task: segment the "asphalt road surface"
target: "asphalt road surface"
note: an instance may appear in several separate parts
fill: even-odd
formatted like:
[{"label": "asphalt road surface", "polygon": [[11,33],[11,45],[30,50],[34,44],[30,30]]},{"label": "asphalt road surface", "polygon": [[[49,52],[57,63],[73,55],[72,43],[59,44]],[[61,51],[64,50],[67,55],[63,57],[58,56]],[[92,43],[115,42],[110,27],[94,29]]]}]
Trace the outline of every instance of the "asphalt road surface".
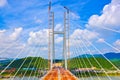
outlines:
[{"label": "asphalt road surface", "polygon": [[44,76],[42,80],[79,80],[74,76],[69,72],[70,71],[63,69],[65,68],[56,68],[52,69],[52,70],[48,72],[48,74]]}]

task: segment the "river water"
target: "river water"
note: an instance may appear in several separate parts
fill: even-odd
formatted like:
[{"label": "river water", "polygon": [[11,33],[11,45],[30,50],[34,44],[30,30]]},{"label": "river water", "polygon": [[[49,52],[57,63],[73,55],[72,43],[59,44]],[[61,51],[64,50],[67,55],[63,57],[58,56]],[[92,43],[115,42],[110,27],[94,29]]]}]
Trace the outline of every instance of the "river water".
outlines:
[{"label": "river water", "polygon": [[[87,78],[83,77],[85,78],[80,78],[80,80],[108,80],[112,79],[110,80],[120,80],[120,76],[110,76],[110,79],[108,77],[99,77],[100,78],[98,79],[98,77],[86,77]],[[22,80],[20,79],[25,80],[41,80],[39,78],[35,77],[29,77],[31,78],[27,77],[24,77],[23,79],[19,77],[14,78],[13,80]],[[0,79],[1,80],[12,80],[12,79]]]}]

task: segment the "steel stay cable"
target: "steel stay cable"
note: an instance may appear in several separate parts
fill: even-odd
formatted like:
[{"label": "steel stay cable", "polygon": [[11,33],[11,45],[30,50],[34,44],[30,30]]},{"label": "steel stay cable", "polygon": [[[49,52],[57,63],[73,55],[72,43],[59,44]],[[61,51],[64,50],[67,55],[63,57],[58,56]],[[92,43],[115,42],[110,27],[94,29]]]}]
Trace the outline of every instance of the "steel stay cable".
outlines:
[{"label": "steel stay cable", "polygon": [[[42,64],[37,65],[38,68],[44,63],[42,59],[41,62]],[[35,70],[35,75],[37,73]],[[38,74],[37,76],[39,76]]]},{"label": "steel stay cable", "polygon": [[[37,69],[34,73],[34,77],[37,72]],[[38,56],[36,61],[38,61],[40,56]],[[37,64],[36,68],[39,68],[39,64]],[[43,63],[45,63],[41,61],[43,60],[40,60],[40,63]],[[36,65],[36,62],[35,63]],[[43,64],[41,64],[41,65],[42,65]],[[33,77],[33,79],[34,79],[34,78]]]},{"label": "steel stay cable", "polygon": [[[96,61],[102,69],[104,68],[98,63],[100,62]],[[111,80],[111,79],[106,72],[105,73],[110,80]],[[96,60],[96,59],[95,58],[95,60]]]},{"label": "steel stay cable", "polygon": [[[40,57],[37,57],[33,66],[35,66],[38,58]],[[31,71],[31,72],[28,79],[29,80],[31,75],[33,71]],[[36,52],[37,52],[37,51],[36,50]],[[36,71],[37,71],[37,70],[36,69]]]},{"label": "steel stay cable", "polygon": [[[40,78],[42,79],[48,74],[49,74],[50,71],[53,71],[51,70],[50,69],[48,73],[44,75],[45,76]],[[39,67],[39,66],[38,65],[38,67]]]},{"label": "steel stay cable", "polygon": [[106,74],[105,70],[100,64],[94,56],[91,51],[92,50],[89,50],[86,46],[85,44],[85,46],[88,50],[89,52],[97,63],[101,68],[103,71],[104,69],[104,72],[109,79],[111,80],[111,79],[107,73]]},{"label": "steel stay cable", "polygon": [[1,71],[3,72],[0,72],[0,75],[12,64],[20,55],[25,49],[25,45],[23,49],[21,49],[21,50],[11,62]]},{"label": "steel stay cable", "polygon": [[[43,64],[38,64],[37,66],[38,68]],[[37,72],[36,70],[34,74],[34,77]],[[40,63],[44,63],[42,59]],[[38,74],[37,76],[39,76]]]},{"label": "steel stay cable", "polygon": [[[27,48],[27,50],[31,49],[29,48]],[[12,77],[11,75],[10,80]],[[11,72],[10,75],[12,74]],[[27,51],[27,52],[28,52],[29,51]],[[14,61],[13,60],[13,62],[14,62]],[[18,67],[18,69],[19,69],[19,68]],[[15,74],[16,74],[16,73],[15,72]],[[13,76],[13,78],[14,78],[14,77]]]},{"label": "steel stay cable", "polygon": [[[108,42],[104,41],[104,43],[116,50],[120,52],[120,50],[109,44]],[[80,24],[76,23],[77,26],[79,26],[79,25]],[[97,37],[99,38],[98,35]],[[79,28],[81,27],[77,27]],[[119,33],[120,33],[120,32],[119,31]]]},{"label": "steel stay cable", "polygon": [[[16,73],[14,74],[13,79],[15,77],[24,64],[28,57],[30,53],[27,55],[28,56],[24,58],[24,60],[21,65],[18,69]],[[32,51],[31,48],[29,52]],[[13,80],[12,78],[11,80]]]},{"label": "steel stay cable", "polygon": [[[33,75],[33,80],[37,77],[38,77],[37,74],[38,74],[37,71],[38,73],[37,69],[38,71],[38,66],[37,68],[36,66],[37,70],[36,69]],[[40,63],[42,63],[42,60],[40,60]],[[30,76],[32,74],[31,72]],[[38,63],[37,66],[39,65]]]},{"label": "steel stay cable", "polygon": [[[78,62],[76,57],[74,58],[76,62],[75,62],[72,64],[73,66],[76,65],[83,67],[83,65],[81,64],[79,64],[79,62]],[[75,48],[73,52],[72,50],[73,55],[76,56],[75,52]],[[82,77],[83,80],[84,80],[83,75],[84,74],[80,73]],[[78,75],[80,74],[78,73],[77,73]],[[86,75],[85,73],[84,75]],[[81,63],[81,60],[80,62]]]},{"label": "steel stay cable", "polygon": [[[103,57],[111,64],[119,71],[119,69],[112,63],[110,63],[112,62],[108,60],[110,59],[108,59],[102,54]],[[113,48],[118,51],[120,51],[120,50],[119,50],[111,45],[105,41],[103,42],[105,43],[109,46]]]},{"label": "steel stay cable", "polygon": [[[90,65],[92,66],[91,62],[90,61],[86,55],[85,56],[87,59]],[[97,76],[99,80],[100,80],[100,79],[97,74],[96,71],[95,73]],[[80,48],[79,44],[78,46],[82,51],[83,52],[84,52],[82,48]],[[83,45],[83,41],[81,39],[81,41]],[[78,51],[80,50],[78,49],[77,49]],[[76,39],[77,39],[77,38],[76,37]],[[84,60],[84,59],[83,58],[83,60]]]},{"label": "steel stay cable", "polygon": [[[82,63],[79,59],[78,61],[76,57],[75,57],[76,61],[75,66],[77,64],[79,67],[81,65],[82,68],[83,66],[81,63]],[[74,48],[73,56],[74,54],[76,56],[76,53]],[[84,79],[83,76],[84,77],[82,73],[81,72],[82,79],[84,80]],[[83,72],[85,76],[86,76],[85,72]],[[80,65],[79,63],[80,62]],[[74,64],[73,63],[73,65],[74,65]],[[79,73],[78,74],[79,76]]]},{"label": "steel stay cable", "polygon": [[[112,64],[117,70],[120,71],[120,69],[117,68],[111,61],[109,61],[109,59],[106,58],[104,55],[102,54],[103,57],[105,58],[109,63]],[[105,44],[107,44],[107,45],[120,52],[120,50],[111,45],[108,42],[104,41]],[[99,50],[99,51],[101,51]],[[99,38],[99,37],[98,37]],[[102,52],[101,52],[102,53]]]},{"label": "steel stay cable", "polygon": [[[93,79],[91,76],[91,75],[88,70],[88,68],[87,71],[89,74],[91,79],[92,78]],[[86,67],[87,68],[85,61],[82,59],[82,60],[84,63]],[[74,43],[76,42],[74,41],[73,39]],[[86,76],[85,72],[84,73]],[[76,47],[75,49],[77,49]]]},{"label": "steel stay cable", "polygon": [[[111,79],[107,74],[107,77],[111,80]],[[99,63],[98,60],[97,63]],[[100,64],[100,66],[101,66],[101,65]],[[103,69],[103,68],[102,67],[102,69]],[[106,72],[105,73],[106,75]]]},{"label": "steel stay cable", "polygon": [[[82,69],[83,67],[81,60],[77,60],[77,57],[76,59],[78,66],[80,62]],[[87,76],[85,72],[81,73],[80,71],[80,73],[82,76],[83,80],[84,80],[84,75],[86,77]],[[75,50],[75,49],[74,48],[74,50]],[[78,74],[79,76],[79,73]]]},{"label": "steel stay cable", "polygon": [[[15,40],[12,44],[11,44],[1,51],[0,50],[0,54],[4,52],[10,48],[14,45],[18,43],[16,42],[19,42],[20,39]],[[23,36],[23,38],[24,38],[24,37]]]},{"label": "steel stay cable", "polygon": [[[40,64],[36,66],[39,68],[42,64]],[[40,75],[36,74],[38,72],[36,70],[34,76],[35,74],[38,76]],[[41,62],[42,63],[44,63],[42,59]]]},{"label": "steel stay cable", "polygon": [[[120,71],[120,69],[115,66],[108,58],[104,56],[100,50],[99,51],[97,47],[92,44],[90,44],[94,46],[95,49],[96,47],[96,49],[100,54],[101,52],[101,54],[110,64],[114,66],[115,69],[116,67],[116,70]],[[105,41],[103,42],[112,48],[120,52],[120,50],[109,44],[109,43]]]},{"label": "steel stay cable", "polygon": [[106,44],[117,51],[120,52],[120,49],[116,48],[109,43],[105,41],[103,42]]},{"label": "steel stay cable", "polygon": [[[92,66],[93,66],[88,57],[85,55],[85,56],[90,64]],[[101,80],[96,72],[94,71],[98,79]],[[83,40],[82,43],[83,45]],[[85,47],[85,46],[84,45],[84,47]],[[82,50],[83,52],[83,49]]]},{"label": "steel stay cable", "polygon": [[[82,79],[84,80],[83,75],[81,72]],[[77,60],[76,63],[80,63],[78,61]],[[76,65],[74,62],[72,65]],[[77,65],[81,66],[79,65],[84,66],[82,64],[78,65],[80,64]],[[72,53],[75,55],[75,52]],[[85,71],[84,74],[86,77]],[[77,73],[78,75],[80,74],[78,73]],[[76,58],[74,59],[76,60]],[[75,49],[74,48],[74,50],[75,50]],[[80,62],[81,62],[81,61],[80,60]]]},{"label": "steel stay cable", "polygon": [[[42,64],[44,64],[43,60],[39,61],[42,63],[37,65],[38,69]],[[39,77],[39,72],[37,75],[36,73],[38,72],[36,70],[34,76],[36,74],[36,76]],[[40,71],[40,77],[42,75]],[[41,72],[41,69],[40,70]]]},{"label": "steel stay cable", "polygon": [[[88,68],[87,71],[91,79],[92,80],[93,80],[93,77],[91,76],[91,72],[90,74]],[[87,67],[87,66],[83,58],[81,58],[83,62],[83,63],[85,66],[86,69]],[[77,48],[75,48],[77,52],[78,51],[79,52]]]},{"label": "steel stay cable", "polygon": [[[22,79],[20,80],[23,80],[28,70],[29,69],[32,62],[34,58],[33,56],[32,59],[31,58],[29,65],[28,63],[27,69],[23,75]],[[37,51],[36,49],[35,56],[38,54],[36,53]],[[35,49],[34,50],[35,52]]]},{"label": "steel stay cable", "polygon": [[[94,48],[107,60],[110,64],[114,66],[115,69],[116,67],[116,70],[120,71],[120,69],[115,66],[108,58],[104,56],[100,50],[94,45],[91,43],[90,43],[93,47]],[[105,42],[105,43],[109,44],[106,42]],[[111,45],[110,47],[112,47]]]},{"label": "steel stay cable", "polygon": [[[79,63],[76,58],[74,58],[76,62],[74,62],[73,67],[75,65],[82,66],[82,64],[80,64]],[[83,80],[85,79],[83,77],[84,77],[82,73],[80,73],[81,75]],[[75,52],[72,53],[75,55]],[[79,75],[79,73],[76,74]],[[85,72],[84,75],[86,75]],[[81,61],[79,62],[81,63]]]},{"label": "steel stay cable", "polygon": [[[101,54],[102,54],[102,53],[101,52]],[[118,71],[119,71],[119,70],[118,69]]]},{"label": "steel stay cable", "polygon": [[[86,55],[85,53],[85,58],[86,56],[87,60],[91,66],[93,66],[89,59]],[[99,79],[97,80],[101,80],[98,75],[97,72],[93,71],[97,77]],[[83,52],[83,49],[82,50]]]},{"label": "steel stay cable", "polygon": [[[104,40],[103,42],[110,47],[114,49],[119,52],[120,52],[120,50],[116,48],[106,41]],[[101,38],[97,36],[98,40],[99,39]]]},{"label": "steel stay cable", "polygon": [[[43,79],[48,73],[43,77],[40,79],[44,80]],[[50,78],[54,75],[51,75],[49,79],[52,79]],[[51,69],[50,71],[52,71]]]},{"label": "steel stay cable", "polygon": [[[36,65],[36,61],[37,63],[39,58],[38,56],[38,54],[37,57],[32,68],[34,68],[34,66]],[[31,72],[28,79],[29,80],[31,75],[32,75],[33,71],[31,71]],[[37,52],[38,52],[38,51],[37,50]],[[40,62],[41,62],[41,61],[40,60]],[[37,65],[38,65],[39,64],[37,64]],[[36,68],[37,68],[37,67],[36,66]]]},{"label": "steel stay cable", "polygon": [[[17,72],[16,72],[14,76],[15,78],[16,73],[18,73],[18,72],[26,60],[27,57],[26,57],[22,64],[19,68]],[[28,48],[27,47],[27,49],[28,49]],[[29,54],[28,53],[28,55],[29,55]]]},{"label": "steel stay cable", "polygon": [[[92,55],[94,59],[98,64],[104,72],[109,79],[110,80],[112,80],[108,74],[107,74],[105,70],[100,64],[96,58],[95,58],[91,52],[92,51],[89,51],[91,55]],[[84,38],[84,41],[85,39],[88,43],[88,40]],[[83,39],[83,37],[84,33],[81,38]],[[88,49],[87,46],[86,48]],[[86,43],[85,42],[85,44],[86,44]],[[89,42],[89,44],[90,44],[90,43]]]},{"label": "steel stay cable", "polygon": [[[43,62],[43,60],[40,61],[41,64],[38,64],[37,66],[38,70],[40,66],[41,66]],[[36,70],[34,74],[34,78],[36,74],[37,77],[39,77],[39,73],[38,75]],[[41,74],[40,73],[40,75],[41,75]]]},{"label": "steel stay cable", "polygon": [[[92,67],[93,66],[89,59],[86,55],[85,53],[85,58],[86,56],[87,60],[91,66]],[[98,79],[101,80],[95,71],[94,71]],[[82,50],[83,54],[84,52],[83,48],[80,48],[79,44],[78,47]],[[84,44],[82,39],[81,38],[82,46]],[[84,46],[85,48],[85,45]]]},{"label": "steel stay cable", "polygon": [[[87,67],[87,66],[83,58],[81,58],[83,63],[85,66],[86,69]],[[91,79],[91,73],[90,75],[88,68],[87,71]],[[78,51],[77,47],[76,50],[77,51]]]},{"label": "steel stay cable", "polygon": [[103,27],[98,27],[96,28],[101,28],[105,30],[108,30],[113,32],[120,33],[120,31],[114,30],[109,28]]},{"label": "steel stay cable", "polygon": [[[80,59],[84,62],[83,63],[87,69],[87,66],[83,58]],[[93,78],[89,72],[88,68],[87,71],[91,79],[92,80],[93,80]],[[78,49],[75,47],[76,52],[80,53],[79,52]],[[78,43],[75,44],[75,40],[74,43],[76,46],[77,44]],[[85,72],[84,71],[84,73],[85,73]]]},{"label": "steel stay cable", "polygon": [[[38,63],[37,68],[38,68],[43,64],[39,65]],[[43,63],[43,60],[41,60],[40,63]],[[36,73],[37,69],[34,74],[35,77],[35,75],[37,72]],[[39,57],[41,56],[37,57],[38,60]],[[42,46],[41,45],[41,47],[42,47]]]},{"label": "steel stay cable", "polygon": [[[98,28],[110,31],[118,33],[120,33],[120,31],[115,30],[110,28],[104,27],[95,27]],[[76,21],[72,20],[70,21],[74,22]],[[86,21],[80,20],[84,22]],[[75,23],[79,25],[81,24]],[[86,23],[88,23],[87,20]],[[109,27],[109,26],[108,25],[108,27]]]}]

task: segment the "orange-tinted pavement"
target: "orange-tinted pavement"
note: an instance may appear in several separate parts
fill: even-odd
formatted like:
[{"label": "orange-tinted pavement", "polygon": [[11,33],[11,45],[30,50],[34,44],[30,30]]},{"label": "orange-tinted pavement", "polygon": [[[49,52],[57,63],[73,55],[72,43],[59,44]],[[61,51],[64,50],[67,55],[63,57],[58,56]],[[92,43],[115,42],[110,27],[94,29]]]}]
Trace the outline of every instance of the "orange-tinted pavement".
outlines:
[{"label": "orange-tinted pavement", "polygon": [[74,76],[69,72],[69,71],[62,68],[54,68],[56,69],[51,69],[53,70],[49,71],[47,75],[42,78],[42,80],[79,80]]}]

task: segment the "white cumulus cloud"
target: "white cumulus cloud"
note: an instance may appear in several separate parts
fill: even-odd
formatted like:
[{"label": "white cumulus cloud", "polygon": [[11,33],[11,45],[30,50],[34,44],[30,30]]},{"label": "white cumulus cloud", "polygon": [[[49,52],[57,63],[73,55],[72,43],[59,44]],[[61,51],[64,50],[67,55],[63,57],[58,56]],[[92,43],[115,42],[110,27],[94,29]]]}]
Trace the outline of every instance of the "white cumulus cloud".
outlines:
[{"label": "white cumulus cloud", "polygon": [[80,19],[80,16],[72,12],[70,12],[70,15],[73,20],[77,20]]},{"label": "white cumulus cloud", "polygon": [[101,38],[96,41],[100,43],[102,43],[106,41],[102,38]]},{"label": "white cumulus cloud", "polygon": [[83,29],[76,29],[70,37],[71,38],[81,37],[86,38],[90,40],[96,38],[99,34],[95,32],[90,31],[86,29],[82,30]]},{"label": "white cumulus cloud", "polygon": [[112,2],[111,3],[104,6],[103,10],[101,15],[92,15],[89,20],[87,27],[90,28],[90,27],[95,28],[105,28],[111,30],[109,29],[118,30],[119,32],[120,28],[120,21],[119,23],[120,19],[120,0],[112,0]]},{"label": "white cumulus cloud", "polygon": [[[93,32],[86,29],[82,30],[82,29],[77,29],[73,32],[73,34],[70,35],[70,40],[72,41],[70,43],[71,46],[76,46],[76,44],[80,45],[85,42],[86,43],[86,41],[85,41],[86,39],[91,42],[98,37],[97,36],[99,36],[99,34],[95,32]],[[88,44],[87,46],[89,46]],[[85,40],[84,39],[85,39]]]},{"label": "white cumulus cloud", "polygon": [[47,45],[48,43],[48,29],[44,29],[36,32],[30,32],[29,35],[28,44],[31,45]]},{"label": "white cumulus cloud", "polygon": [[116,40],[113,44],[116,46],[119,46],[120,48],[120,39]]},{"label": "white cumulus cloud", "polygon": [[118,51],[120,50],[120,39],[116,40],[113,44]]},{"label": "white cumulus cloud", "polygon": [[56,24],[55,29],[55,31],[62,31],[63,29],[63,28],[62,24],[58,23],[60,24]]},{"label": "white cumulus cloud", "polygon": [[42,20],[38,18],[36,16],[34,17],[35,23],[40,23],[38,24],[42,23]]},{"label": "white cumulus cloud", "polygon": [[7,0],[0,0],[0,7],[2,7],[6,5],[7,4]]},{"label": "white cumulus cloud", "polygon": [[21,32],[22,32],[22,28],[21,27],[19,28],[15,28],[12,33],[10,28],[10,30],[0,30],[0,54],[5,57],[14,57],[18,54],[16,53],[19,53],[21,49],[24,49],[22,48],[26,45],[19,40]]},{"label": "white cumulus cloud", "polygon": [[22,28],[22,27],[18,28],[15,28],[13,33],[9,36],[11,38],[9,39],[15,40],[19,37],[23,29]]}]

